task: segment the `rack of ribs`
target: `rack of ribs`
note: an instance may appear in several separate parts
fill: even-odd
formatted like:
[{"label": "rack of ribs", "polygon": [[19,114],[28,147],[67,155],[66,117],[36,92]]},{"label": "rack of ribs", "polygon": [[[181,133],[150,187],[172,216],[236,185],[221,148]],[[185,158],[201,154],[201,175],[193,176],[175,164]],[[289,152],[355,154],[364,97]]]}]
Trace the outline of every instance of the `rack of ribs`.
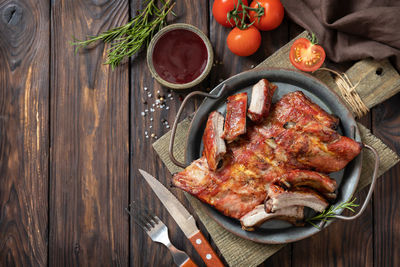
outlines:
[{"label": "rack of ribs", "polygon": [[[285,217],[285,209],[289,209],[287,218],[298,218],[299,209],[292,207],[305,206],[309,207],[320,212],[328,205],[327,199],[335,196],[336,182],[326,174],[343,168],[361,152],[362,144],[341,135],[336,131],[339,122],[338,118],[329,114],[309,99],[300,91],[285,94],[276,104],[270,104],[270,109],[267,116],[258,123],[249,122],[245,134],[237,135],[235,141],[227,143],[221,166],[218,170],[208,165],[205,155],[196,160],[183,171],[173,176],[173,185],[186,191],[215,208],[227,216],[241,220],[242,226],[245,219],[247,223],[243,228],[252,229],[248,222],[259,224],[254,218],[259,218],[262,222],[270,218]],[[269,192],[269,188],[278,188],[278,193]],[[259,207],[265,202],[265,210],[261,212]],[[282,216],[276,216],[269,213],[279,212]],[[227,114],[226,120],[232,120]]]}]

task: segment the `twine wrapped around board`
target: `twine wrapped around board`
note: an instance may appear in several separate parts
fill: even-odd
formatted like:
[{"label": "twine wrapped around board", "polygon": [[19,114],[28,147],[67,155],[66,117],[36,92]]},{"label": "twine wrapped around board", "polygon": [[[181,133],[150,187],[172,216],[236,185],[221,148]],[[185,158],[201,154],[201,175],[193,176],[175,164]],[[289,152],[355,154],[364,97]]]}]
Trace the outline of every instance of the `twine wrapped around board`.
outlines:
[{"label": "twine wrapped around board", "polygon": [[369,112],[369,108],[365,104],[360,97],[360,96],[355,89],[359,85],[360,81],[359,81],[354,85],[350,80],[346,73],[340,73],[334,70],[324,67],[317,70],[318,71],[323,70],[328,71],[336,75],[335,82],[339,89],[343,100],[349,105],[357,117],[359,118],[365,115]]}]

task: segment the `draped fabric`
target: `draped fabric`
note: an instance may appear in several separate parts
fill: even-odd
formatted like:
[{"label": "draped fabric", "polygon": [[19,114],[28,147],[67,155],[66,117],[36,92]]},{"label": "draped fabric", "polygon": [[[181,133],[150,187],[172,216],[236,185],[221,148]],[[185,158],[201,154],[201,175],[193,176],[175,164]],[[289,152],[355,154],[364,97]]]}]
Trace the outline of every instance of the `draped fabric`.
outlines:
[{"label": "draped fabric", "polygon": [[353,61],[371,57],[378,60],[389,57],[394,66],[400,71],[400,0],[280,0],[284,6],[286,14],[295,22],[310,32],[315,33],[319,40],[319,44],[323,46],[326,52],[328,58],[335,62]]}]

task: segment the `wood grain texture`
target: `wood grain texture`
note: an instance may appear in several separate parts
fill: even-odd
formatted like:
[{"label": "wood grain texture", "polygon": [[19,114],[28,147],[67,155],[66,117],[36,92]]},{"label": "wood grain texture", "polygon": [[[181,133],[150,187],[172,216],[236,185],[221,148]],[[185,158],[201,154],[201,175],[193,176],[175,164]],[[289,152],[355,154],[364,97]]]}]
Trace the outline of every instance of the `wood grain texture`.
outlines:
[{"label": "wood grain texture", "polygon": [[[161,120],[167,121],[171,127],[180,104],[179,97],[184,97],[186,93],[170,91],[156,82],[151,76],[146,64],[146,55],[144,51],[131,61],[131,120],[131,145],[130,149],[131,157],[131,200],[138,199],[145,204],[167,225],[172,243],[179,249],[184,249],[191,259],[200,266],[205,266],[201,258],[156,196],[140,175],[136,169],[140,168],[153,175],[169,188],[171,176],[154,151],[151,144],[156,140],[155,136],[160,137],[169,130]],[[131,221],[131,266],[173,266],[173,259],[167,249],[161,245],[153,242],[144,232]],[[208,11],[208,1],[186,1],[177,1],[174,10],[178,17],[169,16],[169,23],[188,23],[197,27],[208,36],[208,19],[207,15]],[[170,188],[172,192],[176,195],[195,217],[195,213],[184,196],[182,191]],[[153,106],[158,95],[163,96],[169,109],[161,109]],[[193,112],[199,99],[190,102],[181,117],[182,119]],[[131,17],[141,8],[141,1],[131,1]],[[203,89],[208,87],[208,81],[204,82],[193,89]],[[200,224],[200,230],[206,234],[204,227]],[[140,114],[148,110],[146,117]],[[167,96],[171,94],[172,100]],[[146,132],[149,137],[146,139]],[[154,112],[150,111],[154,107]],[[154,133],[154,138],[150,136]]]},{"label": "wood grain texture", "polygon": [[370,59],[365,59],[354,64],[346,73],[354,83],[361,81],[356,88],[356,90],[367,107],[374,107],[399,92],[400,88],[400,76],[391,64],[388,59],[377,61]]},{"label": "wood grain texture", "polygon": [[49,69],[49,5],[47,1],[0,1],[0,173],[0,266],[45,266],[47,262],[48,219],[47,215],[48,199],[48,162],[49,150],[48,141]]},{"label": "wood grain texture", "polygon": [[[400,198],[400,165],[398,164],[380,178],[377,183],[373,198],[374,208],[374,266],[400,266],[400,261],[399,254],[400,256],[400,213],[399,208]],[[400,116],[399,109],[400,93],[388,100],[373,110],[373,133],[398,153],[400,153]]]},{"label": "wood grain texture", "polygon": [[51,74],[51,130],[50,215],[49,264],[53,266],[76,265],[87,266],[92,265],[96,266],[129,265],[129,228],[128,217],[124,210],[129,201],[129,129],[128,125],[129,111],[129,80],[127,64],[112,71],[110,66],[104,65],[105,47],[100,44],[91,49],[81,51],[76,55],[70,43],[72,36],[83,38],[126,23],[128,19],[128,2],[124,0],[106,1],[71,1],[52,1],[51,10],[51,33],[52,39]]},{"label": "wood grain texture", "polygon": [[[129,12],[132,17],[144,1],[128,0],[52,0],[44,1],[22,0],[0,0],[0,266],[62,266],[66,265],[97,266],[172,266],[173,260],[167,249],[151,241],[145,233],[129,220],[123,209],[131,199],[140,199],[168,225],[171,239],[176,247],[183,250],[200,266],[204,266],[203,261],[151,190],[137,172],[137,168],[142,168],[159,178],[161,182],[168,186],[172,177],[151,147],[153,133],[159,137],[169,130],[161,120],[166,119],[171,127],[180,104],[179,97],[187,93],[170,92],[152,79],[146,65],[144,52],[127,64],[120,66],[114,71],[104,64],[105,48],[102,44],[75,54],[69,43],[73,36],[84,38],[127,22]],[[285,247],[260,266],[398,266],[400,221],[399,202],[400,168],[398,164],[378,181],[373,200],[362,217],[352,222],[336,222],[321,233],[310,238]],[[185,22],[197,26],[209,36],[214,48],[216,62],[209,77],[195,89],[211,89],[225,79],[255,66],[304,30],[287,18],[277,30],[262,33],[263,39],[261,47],[255,55],[244,58],[233,55],[226,46],[226,38],[230,30],[217,24],[211,15],[212,1],[181,0],[177,2],[175,9],[178,16],[169,18],[170,23]],[[398,110],[399,94],[373,109],[373,116],[364,118],[362,122],[387,144],[400,154],[400,115]],[[383,101],[382,95],[395,94],[399,80],[396,75],[389,84],[382,84],[386,94],[365,94],[369,102],[376,103]],[[168,109],[156,109],[142,118],[141,112],[149,108],[157,94],[174,97],[167,100]],[[171,188],[192,214],[196,215],[181,191]],[[189,105],[182,118],[193,112],[202,100],[198,98]],[[379,85],[377,70],[380,66],[371,65],[372,82]],[[200,229],[217,253],[221,256],[201,223],[196,216]],[[365,190],[356,196],[363,200],[366,194]],[[344,72],[347,68],[343,63],[338,69]]]}]

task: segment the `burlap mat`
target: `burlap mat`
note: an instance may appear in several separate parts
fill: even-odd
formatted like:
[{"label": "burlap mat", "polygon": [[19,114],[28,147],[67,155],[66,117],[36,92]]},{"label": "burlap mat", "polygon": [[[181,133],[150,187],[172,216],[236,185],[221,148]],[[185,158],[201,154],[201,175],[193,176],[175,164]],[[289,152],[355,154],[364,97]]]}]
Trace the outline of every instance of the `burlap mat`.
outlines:
[{"label": "burlap mat", "polygon": [[[285,245],[264,245],[243,239],[225,230],[206,214],[203,206],[200,201],[186,193],[185,194],[194,209],[228,264],[231,266],[256,266],[260,264],[284,246]],[[359,123],[359,126],[363,143],[367,144],[373,147],[377,150],[380,157],[379,176],[395,165],[399,161],[399,157],[381,141],[377,137],[373,136],[369,130]],[[153,147],[170,172],[173,173],[183,170],[171,162],[168,155],[168,149],[170,137],[170,132],[168,132],[153,144]],[[187,118],[179,124],[176,134],[174,149],[174,153],[177,159],[183,162],[185,147],[191,118]],[[265,66],[291,68],[287,55],[292,41],[283,47],[262,63],[256,67],[261,67]],[[369,184],[373,170],[374,160],[372,155],[368,151],[364,152],[362,171],[359,184],[357,190],[360,190]],[[328,76],[317,77],[333,87],[332,81],[327,81],[332,78]],[[304,32],[301,36],[305,36]]]}]

